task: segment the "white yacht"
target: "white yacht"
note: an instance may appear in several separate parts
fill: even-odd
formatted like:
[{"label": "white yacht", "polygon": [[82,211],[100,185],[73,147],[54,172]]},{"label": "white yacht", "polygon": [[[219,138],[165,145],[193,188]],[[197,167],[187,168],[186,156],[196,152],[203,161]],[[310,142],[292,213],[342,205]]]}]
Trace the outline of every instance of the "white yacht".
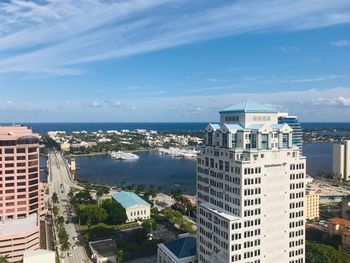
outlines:
[{"label": "white yacht", "polygon": [[109,151],[110,156],[114,159],[119,160],[135,160],[141,158],[137,155],[132,153],[119,151],[116,152],[114,151],[110,152]]}]

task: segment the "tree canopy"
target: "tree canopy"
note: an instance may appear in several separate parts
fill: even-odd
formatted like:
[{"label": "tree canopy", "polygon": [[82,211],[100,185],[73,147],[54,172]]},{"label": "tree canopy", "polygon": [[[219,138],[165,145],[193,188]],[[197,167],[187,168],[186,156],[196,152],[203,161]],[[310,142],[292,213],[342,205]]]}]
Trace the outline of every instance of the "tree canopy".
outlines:
[{"label": "tree canopy", "polygon": [[306,263],[350,263],[350,256],[345,253],[341,251],[339,251],[334,248],[330,246],[321,244],[313,243],[307,243],[306,246]]},{"label": "tree canopy", "polygon": [[95,203],[95,199],[94,201],[89,191],[88,190],[84,190],[77,193],[71,198],[71,201],[72,205],[87,204],[91,204]]},{"label": "tree canopy", "polygon": [[102,222],[107,218],[107,214],[105,210],[101,207],[95,204],[83,204],[77,206],[76,211],[77,216],[80,218],[81,223],[85,223],[89,225],[96,224],[100,222]]},{"label": "tree canopy", "polygon": [[122,224],[126,222],[127,218],[126,211],[122,205],[115,201],[111,199],[106,199],[102,201],[101,206],[107,213],[107,217],[105,221],[108,224]]}]

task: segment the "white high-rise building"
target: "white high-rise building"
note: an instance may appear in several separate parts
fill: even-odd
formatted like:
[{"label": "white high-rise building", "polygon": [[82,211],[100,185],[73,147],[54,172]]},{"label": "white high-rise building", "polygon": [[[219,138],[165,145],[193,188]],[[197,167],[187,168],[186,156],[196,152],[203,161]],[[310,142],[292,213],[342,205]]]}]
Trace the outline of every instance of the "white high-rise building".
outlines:
[{"label": "white high-rise building", "polygon": [[336,179],[345,181],[349,181],[350,179],[350,140],[346,140],[339,143],[334,144],[333,147],[333,171],[335,178]]},{"label": "white high-rise building", "polygon": [[209,124],[206,130],[206,142],[202,147],[197,160],[197,170],[198,220],[197,245],[198,261],[205,263],[224,263],[228,262],[253,263],[305,263],[304,201],[305,195],[305,157],[301,156],[298,146],[292,144],[292,130],[288,124],[278,124],[278,114],[277,110],[249,101],[231,107],[220,112],[220,124]]}]

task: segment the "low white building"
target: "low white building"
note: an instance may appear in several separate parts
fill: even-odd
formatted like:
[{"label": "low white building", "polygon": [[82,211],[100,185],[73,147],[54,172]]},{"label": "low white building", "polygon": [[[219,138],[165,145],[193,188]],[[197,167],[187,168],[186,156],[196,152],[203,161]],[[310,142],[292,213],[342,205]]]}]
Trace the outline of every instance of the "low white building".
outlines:
[{"label": "low white building", "polygon": [[158,245],[158,249],[157,262],[160,263],[193,263],[197,262],[196,249],[196,239],[191,236],[186,236],[170,242],[166,243],[162,243]]},{"label": "low white building", "polygon": [[133,222],[131,221],[150,219],[150,204],[148,203],[137,195],[135,193],[131,192],[122,191],[112,195],[112,198],[119,203],[125,208],[127,217],[127,222]]},{"label": "low white building", "polygon": [[23,256],[23,263],[55,263],[55,252],[53,251],[41,249],[37,249],[39,250],[30,251],[26,251]]}]

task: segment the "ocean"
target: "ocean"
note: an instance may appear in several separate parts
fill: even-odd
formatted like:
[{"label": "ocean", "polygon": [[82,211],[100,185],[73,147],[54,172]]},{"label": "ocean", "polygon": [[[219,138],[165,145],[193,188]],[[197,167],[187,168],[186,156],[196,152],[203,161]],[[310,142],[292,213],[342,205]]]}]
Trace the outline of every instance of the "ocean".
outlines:
[{"label": "ocean", "polygon": [[[160,131],[197,131],[204,130],[209,122],[129,122],[131,123],[123,122],[112,122],[104,123],[106,122],[76,123],[71,123],[20,123],[32,128],[34,132],[41,133],[46,133],[49,131],[64,131],[68,132],[85,130],[89,132],[101,130],[119,130],[126,129],[130,130],[139,129],[155,130]],[[350,129],[350,122],[306,122],[302,124],[302,129]],[[7,125],[10,123],[3,123],[3,125]]]}]

